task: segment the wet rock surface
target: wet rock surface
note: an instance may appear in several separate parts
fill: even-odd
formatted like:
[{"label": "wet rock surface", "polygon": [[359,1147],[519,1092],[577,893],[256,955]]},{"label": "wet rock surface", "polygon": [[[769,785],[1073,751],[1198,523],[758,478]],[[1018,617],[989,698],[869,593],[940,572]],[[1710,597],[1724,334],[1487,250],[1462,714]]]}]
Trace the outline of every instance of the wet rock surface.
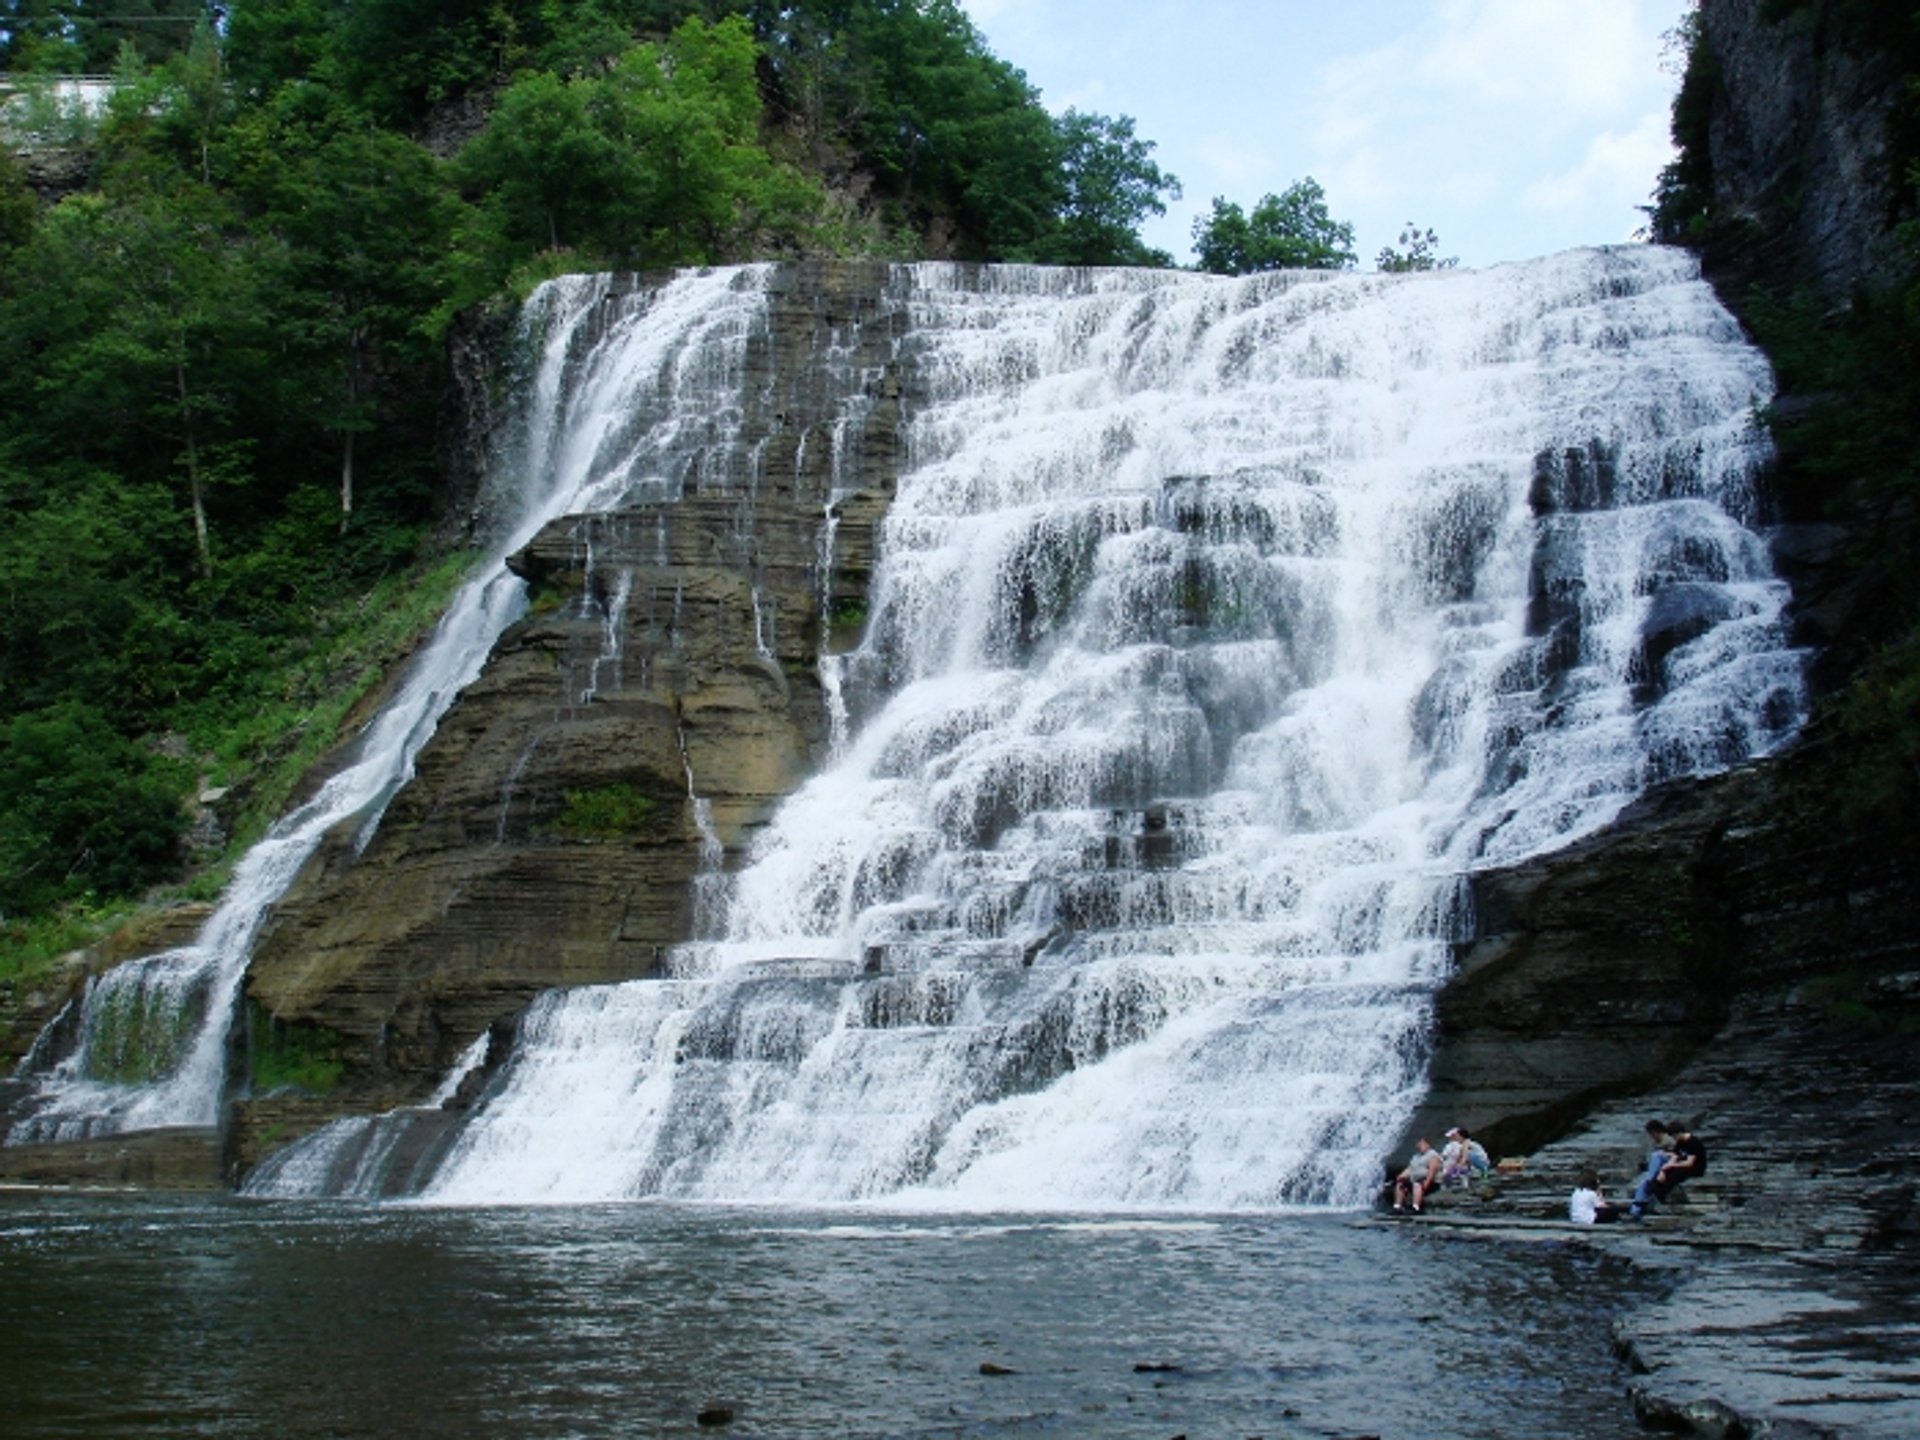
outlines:
[{"label": "wet rock surface", "polygon": [[277,1021],[316,1025],[345,1038],[345,1073],[332,1101],[291,1115],[239,1106],[229,1153],[239,1170],[328,1117],[416,1102],[473,1039],[541,991],[658,974],[667,950],[698,931],[699,875],[731,867],[774,807],[823,757],[831,724],[818,661],[855,641],[872,558],[872,528],[892,494],[899,394],[891,366],[897,318],[884,293],[886,267],[815,262],[778,271],[770,287],[768,324],[748,345],[742,423],[727,455],[707,462],[680,498],[554,520],[508,563],[527,581],[532,604],[446,716],[366,848],[349,826],[323,846],[264,930],[247,978],[247,997]]},{"label": "wet rock surface", "polygon": [[178,1191],[211,1191],[224,1188],[218,1134],[213,1129],[181,1127],[59,1143],[0,1146],[0,1183],[41,1186]]},{"label": "wet rock surface", "polygon": [[[1738,1000],[1722,1030],[1659,1088],[1601,1105],[1569,1135],[1537,1149],[1484,1193],[1437,1196],[1424,1223],[1502,1240],[1598,1246],[1633,1260],[1647,1293],[1616,1326],[1616,1346],[1635,1372],[1629,1396],[1635,1415],[1649,1430],[1705,1436],[1912,1436],[1920,1432],[1920,1221],[1914,1202],[1920,1171],[1920,1039],[1898,1014],[1869,1020],[1816,985],[1799,985]],[[1566,1222],[1567,1197],[1581,1171],[1593,1168],[1610,1200],[1625,1200],[1645,1160],[1644,1121],[1652,1117],[1688,1125],[1709,1147],[1709,1170],[1640,1222],[1575,1228]]]}]

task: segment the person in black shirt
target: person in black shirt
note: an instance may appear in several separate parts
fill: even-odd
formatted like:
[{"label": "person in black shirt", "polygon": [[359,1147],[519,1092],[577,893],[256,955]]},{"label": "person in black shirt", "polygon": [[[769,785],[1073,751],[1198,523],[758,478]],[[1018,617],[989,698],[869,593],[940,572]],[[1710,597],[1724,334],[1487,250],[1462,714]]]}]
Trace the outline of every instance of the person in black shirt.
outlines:
[{"label": "person in black shirt", "polygon": [[1707,1153],[1704,1144],[1684,1126],[1676,1126],[1672,1132],[1672,1155],[1656,1172],[1643,1180],[1637,1190],[1629,1214],[1635,1218],[1640,1217],[1649,1206],[1664,1199],[1683,1182],[1704,1174],[1707,1167]]}]

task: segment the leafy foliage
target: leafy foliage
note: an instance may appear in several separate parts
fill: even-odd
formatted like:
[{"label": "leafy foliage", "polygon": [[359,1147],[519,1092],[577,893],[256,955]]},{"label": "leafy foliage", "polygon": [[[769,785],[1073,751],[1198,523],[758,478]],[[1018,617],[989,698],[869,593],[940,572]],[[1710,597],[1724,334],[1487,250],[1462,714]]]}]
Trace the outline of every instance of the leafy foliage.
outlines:
[{"label": "leafy foliage", "polygon": [[567,790],[564,795],[565,807],[550,827],[557,833],[581,839],[611,840],[631,838],[648,833],[657,822],[658,802],[628,782],[591,789]]},{"label": "leafy foliage", "polygon": [[309,1022],[279,1020],[256,1001],[247,1002],[247,1032],[249,1084],[256,1096],[290,1090],[325,1096],[335,1088],[343,1071],[348,1044],[346,1037],[328,1027]]},{"label": "leafy foliage", "polygon": [[1648,209],[1650,238],[1659,243],[1682,244],[1701,240],[1709,223],[1712,198],[1712,175],[1709,129],[1715,92],[1721,82],[1717,62],[1705,44],[1700,11],[1691,9],[1668,39],[1683,55],[1681,80],[1671,111],[1670,133],[1675,147],[1675,159],[1662,169],[1656,183],[1653,203]]},{"label": "leafy foliage", "polygon": [[1200,269],[1217,274],[1242,274],[1279,269],[1343,269],[1355,265],[1353,225],[1332,219],[1322,187],[1310,176],[1277,195],[1265,195],[1248,215],[1237,205],[1216,196],[1209,216],[1196,220],[1192,231]]},{"label": "leafy foliage", "polygon": [[1457,257],[1442,257],[1438,255],[1439,243],[1436,232],[1431,227],[1423,232],[1409,220],[1398,237],[1398,247],[1383,247],[1375,260],[1379,271],[1390,273],[1405,273],[1454,268],[1458,263]]},{"label": "leafy foliage", "polygon": [[463,154],[461,171],[490,210],[502,254],[540,247],[579,249],[620,266],[664,266],[737,252],[748,238],[770,228],[794,234],[823,203],[817,188],[774,160],[758,143],[759,110],[753,42],[743,20],[711,26],[688,20],[663,45],[644,44],[627,51],[605,76],[563,79],[549,72],[531,72],[507,88],[486,130]]},{"label": "leafy foliage", "polygon": [[107,74],[122,46],[130,47],[144,62],[160,61],[186,48],[196,26],[211,18],[210,7],[201,0],[0,0],[0,69],[58,73]]},{"label": "leafy foliage", "polygon": [[177,769],[116,734],[95,712],[71,702],[14,716],[0,731],[0,912],[39,912],[90,893],[117,894],[151,883],[177,863],[176,844],[180,828],[182,778]]},{"label": "leafy foliage", "polygon": [[[425,546],[435,518],[443,339],[454,314],[566,269],[704,264],[823,250],[1092,264],[1168,263],[1134,233],[1177,190],[1129,119],[1046,111],[1021,72],[992,55],[955,0],[249,0],[0,0],[0,65],[19,72],[112,74],[104,112],[66,106],[45,86],[33,145],[74,150],[91,166],[86,186],[51,205],[36,198],[15,158],[0,150],[0,346],[15,384],[0,389],[0,644],[0,904],[8,947],[49,951],[121,898],[187,874],[186,799],[206,777],[234,787],[236,844],[257,833],[371,684],[424,626],[454,580]],[[625,833],[648,821],[646,796],[584,795],[569,801],[570,824]]]},{"label": "leafy foliage", "polygon": [[1152,159],[1153,143],[1137,138],[1131,117],[1112,118],[1068,109],[1057,121],[1057,136],[1061,149],[1061,197],[1055,208],[1055,223],[1033,248],[1032,259],[1052,264],[1171,266],[1171,257],[1146,247],[1138,237],[1138,227],[1150,215],[1164,215],[1167,199],[1181,196],[1178,179],[1162,171]]}]

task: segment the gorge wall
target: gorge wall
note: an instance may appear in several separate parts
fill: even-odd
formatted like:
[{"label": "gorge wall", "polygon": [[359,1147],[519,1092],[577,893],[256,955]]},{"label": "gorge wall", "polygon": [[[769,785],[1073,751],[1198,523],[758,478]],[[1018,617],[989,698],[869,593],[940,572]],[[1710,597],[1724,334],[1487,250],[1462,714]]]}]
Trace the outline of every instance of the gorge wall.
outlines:
[{"label": "gorge wall", "polygon": [[1694,139],[1703,144],[1710,177],[1710,228],[1703,240],[1709,270],[1734,292],[1756,284],[1784,290],[1813,283],[1835,304],[1846,304],[1858,290],[1884,278],[1896,255],[1893,237],[1899,193],[1899,157],[1892,126],[1902,104],[1900,71],[1895,59],[1842,19],[1833,3],[1766,4],[1759,0],[1701,0],[1698,68],[1705,95],[1705,125]]}]

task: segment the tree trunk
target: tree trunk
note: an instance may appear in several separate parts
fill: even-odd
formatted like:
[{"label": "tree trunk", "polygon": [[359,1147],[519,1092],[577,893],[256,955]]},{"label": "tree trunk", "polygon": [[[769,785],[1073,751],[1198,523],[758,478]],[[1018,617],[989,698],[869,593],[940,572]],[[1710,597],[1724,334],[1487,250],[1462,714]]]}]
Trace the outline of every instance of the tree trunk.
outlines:
[{"label": "tree trunk", "polygon": [[191,502],[200,572],[203,578],[211,578],[212,572],[209,533],[191,411],[189,405],[183,363],[175,361],[176,390],[185,437],[185,452],[189,477]]},{"label": "tree trunk", "polygon": [[354,412],[359,399],[360,339],[357,333],[349,339],[346,372],[347,427],[344,432],[340,490],[340,534],[345,535],[351,520],[354,496],[354,466],[357,417]]},{"label": "tree trunk", "polygon": [[356,433],[349,428],[344,435],[340,491],[340,502],[341,512],[339,526],[340,533],[344,535],[349,527],[353,505],[353,474]]}]

